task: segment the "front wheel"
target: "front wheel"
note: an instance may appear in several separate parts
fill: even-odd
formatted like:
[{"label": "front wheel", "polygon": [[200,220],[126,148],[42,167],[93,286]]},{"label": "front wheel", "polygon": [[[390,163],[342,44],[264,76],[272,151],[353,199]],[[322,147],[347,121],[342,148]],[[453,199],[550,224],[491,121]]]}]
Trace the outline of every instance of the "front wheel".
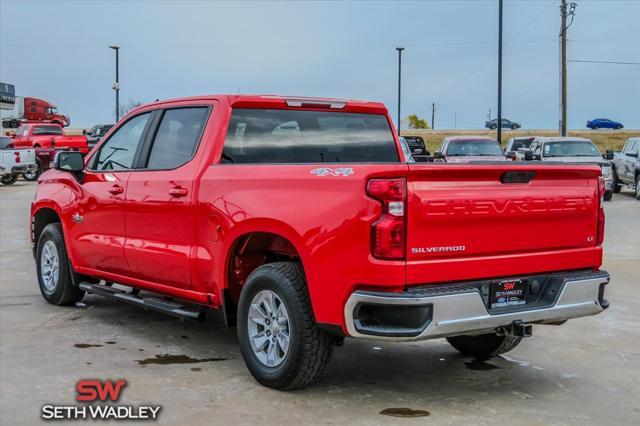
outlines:
[{"label": "front wheel", "polygon": [[0,178],[0,182],[4,185],[11,185],[15,183],[17,181],[18,175],[14,174],[9,174],[11,175],[4,175]]},{"label": "front wheel", "polygon": [[615,193],[619,193],[621,190],[621,185],[617,175],[616,169],[612,167],[613,192]]},{"label": "front wheel", "polygon": [[491,131],[492,130],[496,130],[497,129],[497,125],[493,124],[490,126]]},{"label": "front wheel", "polygon": [[299,264],[291,262],[278,262],[261,266],[251,273],[242,289],[239,302],[237,331],[241,350],[245,363],[253,377],[263,385],[282,390],[300,389],[308,386],[318,379],[332,355],[333,343],[332,337],[318,328],[315,322],[303,272]]},{"label": "front wheel", "polygon": [[592,130],[598,130],[600,127],[596,125],[595,124],[592,128]]},{"label": "front wheel", "polygon": [[505,353],[515,348],[521,342],[522,337],[499,335],[495,333],[477,335],[467,335],[448,337],[447,340],[452,346],[462,354],[482,358],[494,356]]},{"label": "front wheel", "polygon": [[57,222],[46,226],[42,232],[38,240],[36,255],[36,265],[39,285],[42,296],[48,302],[55,305],[72,305],[81,300],[84,295],[84,291],[75,286],[72,279],[70,265],[66,251],[61,225]]},{"label": "front wheel", "polygon": [[605,191],[604,195],[603,196],[603,200],[606,201],[611,201],[613,197],[613,191],[609,190],[610,191]]},{"label": "front wheel", "polygon": [[638,200],[640,200],[640,175],[637,175],[635,181],[635,198]]},{"label": "front wheel", "polygon": [[513,130],[517,130],[519,127],[516,125],[512,125],[511,128]]}]

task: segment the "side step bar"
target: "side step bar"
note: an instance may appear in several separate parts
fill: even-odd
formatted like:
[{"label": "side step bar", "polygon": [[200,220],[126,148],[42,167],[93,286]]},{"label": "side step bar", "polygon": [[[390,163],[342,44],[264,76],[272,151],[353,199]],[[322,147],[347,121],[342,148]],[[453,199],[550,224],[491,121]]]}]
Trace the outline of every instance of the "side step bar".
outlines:
[{"label": "side step bar", "polygon": [[105,285],[82,282],[79,284],[79,288],[90,294],[95,294],[109,298],[113,300],[120,301],[147,309],[171,315],[178,318],[202,321],[206,318],[207,308],[202,307],[190,306],[165,299],[157,295],[143,296],[139,296],[135,288],[131,292]]}]

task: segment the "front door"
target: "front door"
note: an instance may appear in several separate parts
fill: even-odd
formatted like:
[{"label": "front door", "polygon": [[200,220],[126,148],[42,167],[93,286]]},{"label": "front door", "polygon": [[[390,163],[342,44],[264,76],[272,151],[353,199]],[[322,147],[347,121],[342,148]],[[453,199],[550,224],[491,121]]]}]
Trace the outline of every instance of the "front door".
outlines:
[{"label": "front door", "polygon": [[131,168],[149,121],[150,113],[143,113],[128,120],[114,133],[88,161],[84,176],[73,195],[77,200],[70,200],[70,205],[77,206],[72,213],[72,225],[70,231],[70,240],[75,242],[70,247],[75,266],[88,268],[111,273],[127,275],[129,268],[124,256],[125,226],[124,206],[127,183],[131,174]]},{"label": "front door", "polygon": [[210,108],[206,106],[192,106],[158,111],[157,130],[145,142],[138,167],[130,176],[126,196],[126,209],[125,218],[126,232],[125,255],[133,277],[159,284],[187,289],[191,287],[190,261],[196,222],[194,199],[194,178],[199,166],[196,153]]}]

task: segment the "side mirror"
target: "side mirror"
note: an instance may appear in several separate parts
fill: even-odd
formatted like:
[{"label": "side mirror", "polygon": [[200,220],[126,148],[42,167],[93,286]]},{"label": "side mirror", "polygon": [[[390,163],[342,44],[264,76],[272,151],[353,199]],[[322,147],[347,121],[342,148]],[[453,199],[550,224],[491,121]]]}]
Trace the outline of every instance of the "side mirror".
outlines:
[{"label": "side mirror", "polygon": [[439,159],[444,159],[445,157],[442,152],[438,151],[434,152],[434,158]]},{"label": "side mirror", "polygon": [[54,169],[62,171],[72,172],[74,173],[83,171],[84,167],[84,157],[82,153],[77,151],[59,151],[56,155],[54,159]]},{"label": "side mirror", "polygon": [[527,161],[532,161],[534,158],[533,152],[529,150],[525,150],[527,151],[524,151],[524,160]]},{"label": "side mirror", "polygon": [[512,160],[515,161],[517,156],[516,157],[516,153],[514,151],[510,151],[506,153],[506,156],[507,158]]},{"label": "side mirror", "polygon": [[87,135],[88,133],[86,129],[83,129],[82,131],[82,135]]},{"label": "side mirror", "polygon": [[614,158],[614,151],[612,150],[607,150],[605,154],[604,153],[603,158],[609,160],[613,160]]}]

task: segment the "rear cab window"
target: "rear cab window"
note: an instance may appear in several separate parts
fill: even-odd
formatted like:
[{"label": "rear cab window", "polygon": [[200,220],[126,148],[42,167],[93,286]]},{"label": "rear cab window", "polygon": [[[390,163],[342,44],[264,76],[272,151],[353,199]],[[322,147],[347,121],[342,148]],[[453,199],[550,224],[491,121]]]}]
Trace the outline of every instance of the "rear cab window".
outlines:
[{"label": "rear cab window", "polygon": [[266,109],[246,109],[234,108],[232,113],[224,146],[221,162],[238,164],[251,163],[396,163],[400,161],[392,130],[385,115],[322,111]]}]

